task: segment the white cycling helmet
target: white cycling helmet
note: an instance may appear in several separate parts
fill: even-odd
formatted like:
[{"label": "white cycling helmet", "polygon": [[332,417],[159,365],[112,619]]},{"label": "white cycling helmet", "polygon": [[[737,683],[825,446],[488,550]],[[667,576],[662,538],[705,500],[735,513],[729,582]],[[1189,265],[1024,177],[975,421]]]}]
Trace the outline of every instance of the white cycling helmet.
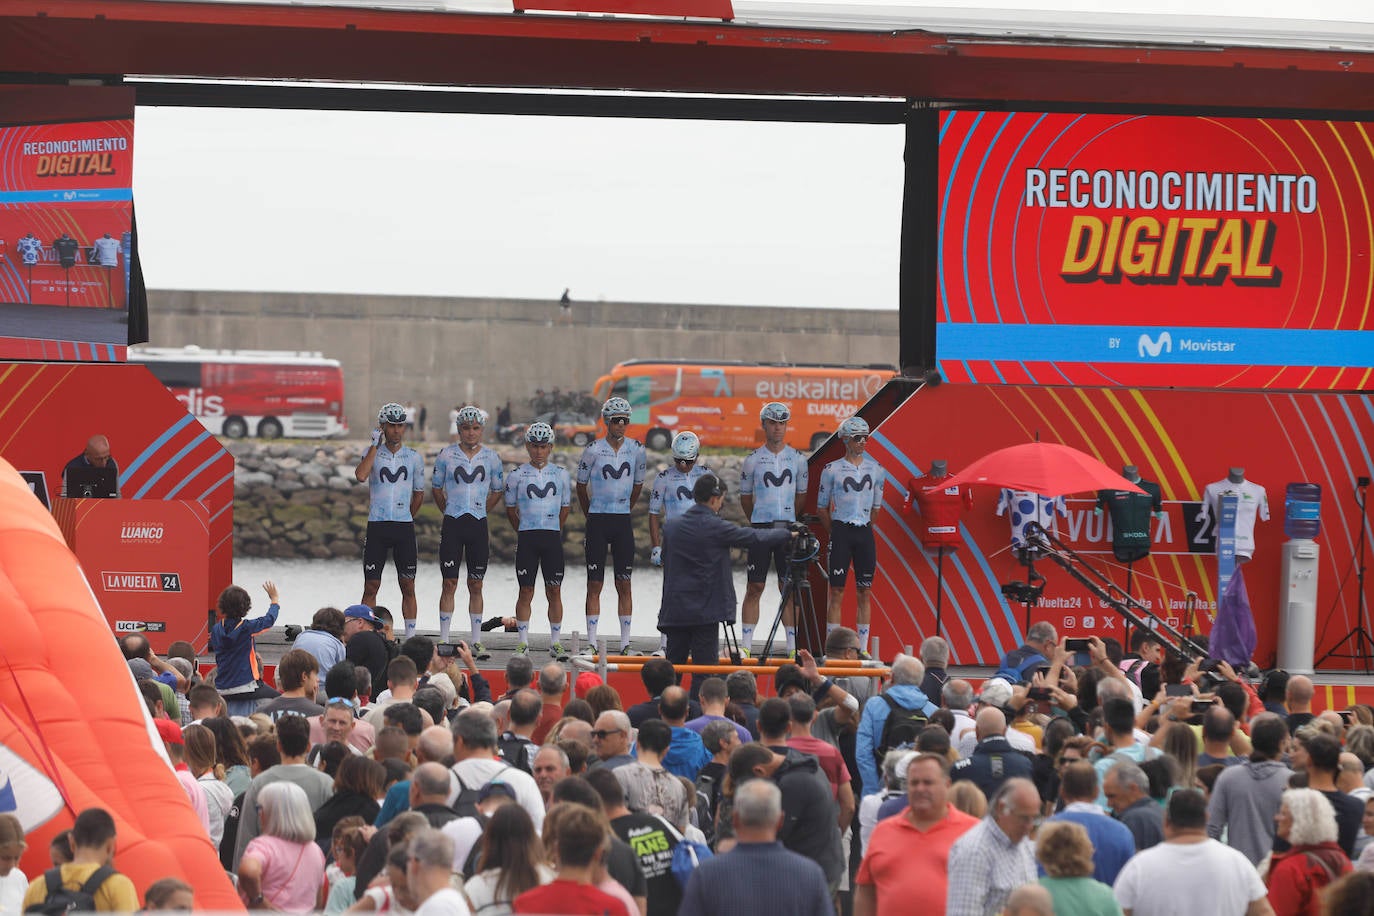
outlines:
[{"label": "white cycling helmet", "polygon": [[848,439],[854,436],[868,436],[870,432],[869,426],[865,420],[857,416],[851,416],[841,423],[838,430],[838,434],[841,439]]},{"label": "white cycling helmet", "polygon": [[771,420],[779,422],[787,422],[790,418],[790,408],[785,404],[777,401],[765,404],[761,410],[760,415],[760,420]]},{"label": "white cycling helmet", "polygon": [[484,426],[486,422],[485,412],[474,406],[469,405],[462,408],[458,411],[456,420],[459,426],[477,424],[475,425]]},{"label": "white cycling helmet", "polygon": [[378,420],[379,424],[404,424],[406,421],[406,412],[404,407],[397,403],[392,402],[384,405],[379,411],[378,416]]},{"label": "white cycling helmet", "polygon": [[671,450],[674,459],[689,460],[694,460],[699,456],[700,444],[699,437],[692,431],[683,431],[675,435],[672,441]]},{"label": "white cycling helmet", "polygon": [[535,443],[552,443],[554,440],[554,432],[551,426],[544,422],[535,422],[529,426],[525,432],[525,438],[526,442]]},{"label": "white cycling helmet", "polygon": [[627,418],[631,416],[631,406],[625,398],[619,397],[611,397],[604,402],[601,411],[603,418],[609,419],[615,417],[625,417]]}]

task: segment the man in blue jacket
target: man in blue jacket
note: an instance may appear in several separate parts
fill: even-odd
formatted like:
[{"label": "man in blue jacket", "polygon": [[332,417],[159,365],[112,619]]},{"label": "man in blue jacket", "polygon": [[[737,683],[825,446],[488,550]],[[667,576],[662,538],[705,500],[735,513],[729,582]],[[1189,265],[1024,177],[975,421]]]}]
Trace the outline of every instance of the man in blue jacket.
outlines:
[{"label": "man in blue jacket", "polygon": [[920,688],[926,670],[920,659],[900,654],[891,666],[891,683],[881,695],[871,698],[864,706],[856,737],[855,757],[862,779],[863,792],[865,796],[879,792],[883,787],[876,755],[879,750],[892,750],[882,747],[884,725],[892,710],[891,702],[905,710],[918,711],[929,717],[937,708]]},{"label": "man in blue jacket", "polygon": [[[719,624],[734,621],[737,605],[730,560],[730,548],[778,547],[793,536],[787,529],[757,529],[737,526],[717,516],[726,494],[725,484],[713,474],[699,478],[693,488],[694,505],[665,525],[662,557],[664,570],[662,596],[658,626],[667,636],[666,658],[676,666],[687,662],[689,653],[694,664],[717,664],[719,656]],[[693,676],[692,697],[698,695],[701,678]]]}]

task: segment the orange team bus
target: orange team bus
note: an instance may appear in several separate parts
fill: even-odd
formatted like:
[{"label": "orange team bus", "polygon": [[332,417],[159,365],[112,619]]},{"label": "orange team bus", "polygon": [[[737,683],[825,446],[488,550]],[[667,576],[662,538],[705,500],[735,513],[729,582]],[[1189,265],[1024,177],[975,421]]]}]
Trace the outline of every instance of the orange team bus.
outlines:
[{"label": "orange team bus", "polygon": [[796,365],[787,363],[632,360],[617,364],[608,374],[598,379],[592,392],[599,402],[616,395],[627,399],[633,408],[628,435],[641,440],[651,450],[666,451],[676,431],[693,430],[707,447],[755,447],[763,442],[759,413],[765,402],[782,401],[793,409],[788,431],[788,443],[802,450],[814,450],[829,437],[841,420],[853,414],[897,372],[893,366]]},{"label": "orange team bus", "polygon": [[128,361],[145,365],[212,434],[234,439],[250,436],[272,439],[283,437],[328,437],[346,434],[347,424],[343,414],[344,380],[340,362],[315,352],[203,350],[193,345],[182,348],[131,347]]}]

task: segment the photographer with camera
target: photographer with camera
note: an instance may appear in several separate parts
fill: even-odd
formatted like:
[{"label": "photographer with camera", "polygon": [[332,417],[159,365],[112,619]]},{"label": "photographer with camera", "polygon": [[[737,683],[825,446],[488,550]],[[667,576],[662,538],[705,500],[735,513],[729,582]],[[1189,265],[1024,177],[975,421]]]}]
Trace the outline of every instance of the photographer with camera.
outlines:
[{"label": "photographer with camera", "polygon": [[[716,664],[718,660],[720,623],[733,622],[737,603],[730,560],[730,548],[774,547],[784,544],[794,536],[788,529],[759,529],[737,526],[718,517],[726,495],[726,485],[714,474],[698,478],[693,488],[694,504],[681,515],[665,523],[663,543],[663,583],[658,628],[667,635],[666,658],[675,665],[685,663],[690,655],[693,664]],[[692,698],[698,695],[702,677],[692,677]]]}]

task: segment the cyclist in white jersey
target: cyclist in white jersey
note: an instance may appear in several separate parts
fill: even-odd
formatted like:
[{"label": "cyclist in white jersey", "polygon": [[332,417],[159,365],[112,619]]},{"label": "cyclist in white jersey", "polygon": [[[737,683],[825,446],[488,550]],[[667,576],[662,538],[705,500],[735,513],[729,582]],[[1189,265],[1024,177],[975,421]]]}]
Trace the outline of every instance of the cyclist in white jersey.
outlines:
[{"label": "cyclist in white jersey", "polygon": [[484,418],[481,410],[473,406],[465,406],[459,410],[457,419],[459,442],[445,447],[436,457],[432,478],[432,491],[435,503],[443,514],[439,554],[442,582],[439,613],[441,641],[448,643],[455,602],[460,562],[466,559],[471,648],[475,658],[483,660],[491,657],[480,641],[484,605],[482,589],[489,558],[488,513],[502,501],[504,492],[504,466],[496,452],[482,445]]},{"label": "cyclist in white jersey", "polygon": [[822,471],[817,500],[818,513],[830,536],[828,565],[829,589],[827,612],[827,633],[840,626],[843,595],[850,563],[854,568],[856,591],[856,628],[861,656],[866,658],[871,616],[871,587],[876,568],[876,548],[872,520],[881,511],[884,486],[884,470],[864,453],[870,428],[862,418],[853,415],[841,423],[837,433],[846,445],[846,456],[829,463]]},{"label": "cyclist in white jersey", "polygon": [[418,557],[413,516],[424,502],[424,461],[418,453],[404,445],[405,409],[400,404],[388,403],[378,413],[379,428],[373,431],[371,444],[355,470],[355,479],[369,484],[369,517],[364,548],[364,590],[361,604],[376,608],[376,600],[388,554],[392,556],[396,564],[407,638],[415,633],[417,611],[415,585]]},{"label": "cyclist in white jersey", "polygon": [[570,509],[572,486],[567,470],[549,462],[554,437],[552,429],[547,423],[535,422],[525,432],[525,445],[530,461],[511,472],[506,479],[504,500],[508,519],[517,532],[516,571],[519,591],[516,609],[517,627],[519,634],[518,654],[528,654],[528,629],[536,577],[542,568],[551,634],[549,652],[554,659],[563,661],[569,658],[561,643],[561,623],[563,616],[561,586],[565,570],[562,529]]},{"label": "cyclist in white jersey", "polygon": [[[697,463],[701,442],[695,432],[681,431],[674,436],[670,450],[673,457],[673,466],[658,473],[651,489],[648,524],[651,547],[651,563],[657,567],[662,567],[662,530],[665,523],[681,515],[695,503],[693,488],[697,480],[711,472]],[[661,632],[659,648],[652,654],[661,657],[666,653],[667,632]]]},{"label": "cyclist in white jersey", "polygon": [[606,436],[593,442],[584,452],[577,469],[576,486],[579,503],[586,517],[585,555],[587,581],[586,604],[589,650],[595,651],[600,612],[600,596],[604,580],[607,554],[612,555],[621,635],[621,654],[629,654],[632,605],[631,580],[635,547],[631,511],[641,492],[646,469],[645,449],[638,441],[626,438],[624,434],[631,412],[630,402],[620,397],[612,397],[603,404],[602,414],[607,426]]},{"label": "cyclist in white jersey", "polygon": [[[754,528],[784,527],[797,519],[807,494],[809,475],[807,460],[799,451],[785,443],[791,408],[780,402],[770,402],[762,408],[760,415],[765,444],[746,457],[742,467],[740,491],[741,507]],[[782,545],[750,547],[747,561],[747,587],[741,610],[740,646],[745,653],[749,652],[760,614],[760,605],[770,565],[775,569],[780,593],[785,588],[790,570],[790,541]],[[795,602],[782,609],[787,653],[793,656],[796,649]]]}]

